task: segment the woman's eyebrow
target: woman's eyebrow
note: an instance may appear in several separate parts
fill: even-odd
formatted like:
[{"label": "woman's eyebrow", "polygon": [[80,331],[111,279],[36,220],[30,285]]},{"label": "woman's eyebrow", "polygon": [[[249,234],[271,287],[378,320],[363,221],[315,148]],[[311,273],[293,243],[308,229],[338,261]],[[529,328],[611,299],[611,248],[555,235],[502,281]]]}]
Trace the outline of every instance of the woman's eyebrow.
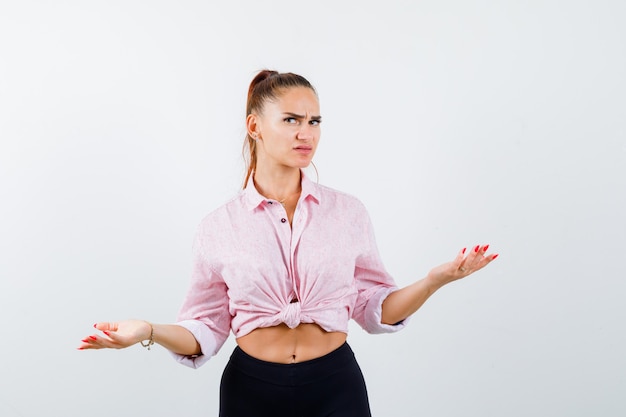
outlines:
[{"label": "woman's eyebrow", "polygon": [[[295,113],[289,112],[283,112],[283,115],[285,115],[298,119],[304,119],[305,117],[304,115],[300,115]],[[311,116],[311,119],[314,120],[320,121],[322,117],[318,115],[316,116]]]}]

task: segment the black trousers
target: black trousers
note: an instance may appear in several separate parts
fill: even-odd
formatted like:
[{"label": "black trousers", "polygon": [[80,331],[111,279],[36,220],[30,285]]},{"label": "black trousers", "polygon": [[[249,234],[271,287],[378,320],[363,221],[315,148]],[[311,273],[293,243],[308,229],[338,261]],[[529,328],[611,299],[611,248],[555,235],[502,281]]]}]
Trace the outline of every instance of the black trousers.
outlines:
[{"label": "black trousers", "polygon": [[248,355],[236,346],[222,376],[220,392],[220,417],[371,417],[368,398],[364,379],[353,352],[347,342],[338,349],[322,357],[304,362],[292,364],[280,364],[262,361]]}]

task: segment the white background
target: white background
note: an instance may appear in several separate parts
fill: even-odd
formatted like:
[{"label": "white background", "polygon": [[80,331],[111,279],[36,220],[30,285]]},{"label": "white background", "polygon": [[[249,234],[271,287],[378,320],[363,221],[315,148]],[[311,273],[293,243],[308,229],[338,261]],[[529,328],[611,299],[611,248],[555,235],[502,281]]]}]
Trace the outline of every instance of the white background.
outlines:
[{"label": "white background", "polygon": [[401,287],[425,275],[430,268],[451,258],[463,247],[488,242],[501,257],[481,273],[440,290],[413,318],[409,327],[399,334],[371,336],[354,325],[348,338],[366,375],[374,416],[622,416],[626,414],[625,262],[626,208],[626,3],[619,1],[278,1],[0,1],[0,415],[4,417],[75,416],[216,416],[219,376],[234,344],[232,336],[219,354],[198,371],[180,366],[159,346],[149,352],[138,346],[122,351],[76,351],[95,321],[138,317],[157,322],[173,322],[189,281],[193,232],[203,216],[238,192],[244,175],[241,151],[246,90],[256,71],[266,67],[303,74],[318,88],[324,120],[322,140],[316,159],[320,183],[354,194],[369,207],[384,263]]}]

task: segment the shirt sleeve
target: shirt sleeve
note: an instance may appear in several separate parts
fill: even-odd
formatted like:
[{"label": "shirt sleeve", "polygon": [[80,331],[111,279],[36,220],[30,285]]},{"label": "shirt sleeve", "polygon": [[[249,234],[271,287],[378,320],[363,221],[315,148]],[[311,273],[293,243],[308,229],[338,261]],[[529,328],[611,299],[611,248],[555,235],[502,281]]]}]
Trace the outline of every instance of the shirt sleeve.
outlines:
[{"label": "shirt sleeve", "polygon": [[373,229],[369,216],[365,212],[363,226],[362,246],[360,252],[357,256],[355,266],[355,277],[358,293],[353,315],[354,320],[368,333],[390,333],[399,331],[405,327],[409,318],[392,325],[382,323],[382,305],[387,296],[398,289],[393,279],[385,270],[376,245]]},{"label": "shirt sleeve", "polygon": [[221,276],[214,271],[206,258],[202,242],[202,236],[199,232],[193,244],[193,267],[190,287],[179,312],[176,323],[190,331],[198,342],[202,352],[198,355],[183,355],[171,352],[174,358],[181,364],[194,368],[198,368],[218,352],[229,336],[231,319],[228,307],[227,287]]}]

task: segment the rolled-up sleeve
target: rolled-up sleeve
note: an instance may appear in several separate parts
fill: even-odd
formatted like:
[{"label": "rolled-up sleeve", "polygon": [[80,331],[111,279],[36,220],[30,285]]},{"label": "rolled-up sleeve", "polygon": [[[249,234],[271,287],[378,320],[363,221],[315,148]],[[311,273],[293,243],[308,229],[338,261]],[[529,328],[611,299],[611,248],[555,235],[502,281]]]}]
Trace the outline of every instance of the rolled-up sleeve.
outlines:
[{"label": "rolled-up sleeve", "polygon": [[174,357],[179,363],[193,368],[197,368],[206,362],[218,352],[229,336],[231,321],[231,317],[228,307],[229,300],[227,292],[228,288],[221,276],[214,271],[205,254],[205,249],[202,244],[202,236],[199,232],[193,244],[193,267],[190,287],[179,312],[176,323],[191,332],[199,344],[202,352],[197,355],[182,355],[171,351]]},{"label": "rolled-up sleeve", "polygon": [[355,280],[358,293],[352,318],[368,333],[392,333],[403,329],[406,325],[408,318],[397,324],[390,325],[382,323],[382,305],[387,296],[398,289],[393,279],[385,270],[376,245],[373,229],[369,216],[365,213],[364,217],[362,246],[360,246],[361,253],[357,256],[355,264]]}]

